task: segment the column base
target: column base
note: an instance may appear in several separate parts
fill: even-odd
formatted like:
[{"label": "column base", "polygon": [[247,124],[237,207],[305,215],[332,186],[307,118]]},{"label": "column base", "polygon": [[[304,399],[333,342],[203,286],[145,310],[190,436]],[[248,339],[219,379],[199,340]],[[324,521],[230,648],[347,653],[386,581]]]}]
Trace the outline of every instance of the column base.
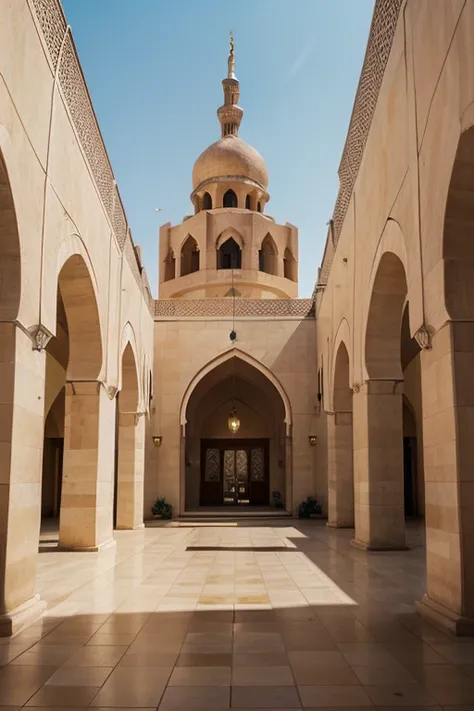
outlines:
[{"label": "column base", "polygon": [[408,546],[404,545],[390,544],[388,543],[384,545],[377,546],[373,546],[367,543],[360,541],[357,539],[351,539],[350,545],[358,549],[365,551],[381,552],[386,551],[404,551],[409,550]]},{"label": "column base", "polygon": [[443,630],[457,636],[474,636],[474,619],[464,617],[435,601],[425,594],[421,601],[415,602],[416,611],[422,616]]},{"label": "column base", "polygon": [[116,539],[111,539],[104,543],[94,546],[85,547],[77,546],[70,546],[64,545],[60,542],[57,550],[63,552],[101,552],[112,548],[116,546]]},{"label": "column base", "polygon": [[36,594],[24,603],[18,606],[12,610],[6,613],[0,614],[0,637],[9,637],[15,635],[38,620],[42,615],[46,607],[46,602],[40,600],[40,596]]},{"label": "column base", "polygon": [[339,529],[354,529],[354,523],[343,523],[333,522],[328,521],[326,524],[327,527]]},{"label": "column base", "polygon": [[118,530],[122,531],[126,530],[133,531],[137,530],[141,530],[145,528],[145,523],[135,525],[131,526],[116,526],[114,530]]}]

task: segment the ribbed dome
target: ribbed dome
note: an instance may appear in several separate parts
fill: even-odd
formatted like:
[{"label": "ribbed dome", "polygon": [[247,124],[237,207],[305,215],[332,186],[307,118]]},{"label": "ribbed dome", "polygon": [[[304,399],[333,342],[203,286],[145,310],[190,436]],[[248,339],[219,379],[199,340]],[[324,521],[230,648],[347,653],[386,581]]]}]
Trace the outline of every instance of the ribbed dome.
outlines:
[{"label": "ribbed dome", "polygon": [[268,173],[263,157],[252,147],[236,135],[227,135],[211,145],[198,157],[193,169],[193,189],[195,189],[203,182],[210,179],[228,176],[247,178],[257,183],[266,189],[268,184]]}]

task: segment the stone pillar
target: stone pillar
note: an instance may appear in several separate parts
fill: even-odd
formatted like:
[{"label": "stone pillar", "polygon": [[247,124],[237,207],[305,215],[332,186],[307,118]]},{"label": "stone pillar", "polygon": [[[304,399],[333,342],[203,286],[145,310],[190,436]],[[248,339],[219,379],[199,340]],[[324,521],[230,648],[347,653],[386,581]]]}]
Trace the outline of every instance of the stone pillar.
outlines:
[{"label": "stone pillar", "polygon": [[44,606],[35,592],[40,520],[45,378],[45,353],[33,349],[31,340],[16,324],[4,322],[0,324],[0,636],[10,636],[34,621],[43,613]]},{"label": "stone pillar", "polygon": [[145,421],[144,416],[139,416],[135,413],[119,413],[118,470],[117,503],[117,529],[134,529],[143,528],[144,468],[144,443]]},{"label": "stone pillar", "polygon": [[353,544],[366,550],[402,550],[405,546],[403,453],[402,396],[403,382],[395,380],[372,380],[367,381],[358,391],[354,390],[353,409],[355,508],[355,537]]},{"label": "stone pillar", "polygon": [[96,381],[73,381],[66,384],[65,428],[63,474],[61,503],[59,544],[62,549],[86,551],[96,551],[113,541],[112,533],[113,513],[113,478],[114,456],[115,400],[110,400],[104,388]]},{"label": "stone pillar", "polygon": [[328,527],[352,528],[354,524],[354,489],[352,411],[343,412],[328,413]]},{"label": "stone pillar", "polygon": [[446,324],[433,339],[432,348],[426,346],[421,352],[422,378],[424,464],[427,567],[427,593],[417,607],[420,613],[458,635],[474,635],[474,377],[474,322],[454,322]]}]

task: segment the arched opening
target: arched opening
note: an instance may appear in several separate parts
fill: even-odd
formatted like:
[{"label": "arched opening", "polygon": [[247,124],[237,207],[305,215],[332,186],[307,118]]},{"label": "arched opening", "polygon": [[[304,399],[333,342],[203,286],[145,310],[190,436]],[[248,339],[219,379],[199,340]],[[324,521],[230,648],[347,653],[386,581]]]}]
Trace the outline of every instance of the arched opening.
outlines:
[{"label": "arched opening", "polygon": [[217,269],[241,269],[242,259],[242,252],[238,243],[230,236],[218,249],[217,260]]},{"label": "arched opening", "polygon": [[43,529],[56,529],[60,511],[62,487],[65,423],[66,385],[66,375],[69,358],[69,333],[65,309],[59,288],[57,294],[56,319],[56,336],[50,340],[46,348],[46,355],[44,433],[42,473],[42,499],[41,516]]},{"label": "arched opening", "polygon": [[172,249],[170,249],[166,258],[165,262],[165,266],[164,281],[166,282],[175,279],[176,273],[175,258],[174,253]]},{"label": "arched opening", "polygon": [[223,208],[238,208],[238,202],[236,193],[231,189],[226,191],[223,197]]},{"label": "arched opening", "polygon": [[212,208],[212,200],[211,195],[207,192],[205,192],[202,199],[202,209],[207,210],[213,209]]},{"label": "arched opening", "polygon": [[261,203],[259,200],[257,203],[257,210],[258,212],[262,212],[262,208]]},{"label": "arched opening", "polygon": [[403,449],[403,420],[402,415],[403,373],[401,359],[401,335],[402,319],[407,293],[407,285],[404,267],[398,256],[391,252],[385,252],[380,260],[373,285],[367,321],[365,344],[365,360],[368,378],[364,386],[366,404],[358,412],[354,422],[355,460],[356,464],[355,478],[356,486],[355,498],[356,540],[366,548],[395,549],[405,548]]},{"label": "arched opening", "polygon": [[144,426],[143,417],[138,416],[138,386],[137,365],[132,347],[128,342],[122,356],[122,370],[121,389],[117,397],[117,420],[116,441],[117,459],[115,475],[114,518],[114,524],[117,529],[135,529],[143,523],[143,476],[144,454]]},{"label": "arched opening", "polygon": [[[199,381],[192,392],[186,407],[185,450],[185,505],[187,510],[194,510],[200,507],[228,507],[243,510],[249,507],[267,507],[277,499],[286,501],[286,440],[285,408],[280,394],[270,380],[254,366],[234,355],[213,368]],[[238,417],[239,425],[237,432],[230,429],[229,418],[232,412]]]},{"label": "arched opening", "polygon": [[406,518],[424,516],[424,482],[423,471],[422,426],[423,417],[422,408],[421,373],[420,348],[415,338],[411,338],[409,323],[409,305],[407,301],[403,314],[401,330],[401,364],[403,372],[403,406],[402,410],[403,424],[403,460],[404,482],[404,509]]},{"label": "arched opening", "polygon": [[192,273],[199,271],[200,263],[200,255],[198,246],[196,240],[189,234],[182,247],[181,252],[181,276],[185,276]]},{"label": "arched opening", "polygon": [[328,485],[328,525],[336,527],[354,527],[354,492],[353,457],[352,400],[352,391],[350,384],[349,356],[345,344],[341,341],[337,351],[334,373],[334,413],[329,416],[328,429],[328,458],[329,462]]},{"label": "arched opening", "polygon": [[446,202],[442,251],[444,278],[444,302],[431,289],[430,298],[436,314],[448,313],[439,318],[439,323],[444,322],[439,331],[432,339],[431,349],[422,353],[425,488],[426,503],[427,593],[419,610],[431,617],[435,616],[457,634],[474,634],[474,476],[473,471],[474,439],[473,435],[474,397],[473,380],[474,360],[474,244],[472,240],[474,223],[474,126],[461,134],[456,151]]},{"label": "arched opening", "polygon": [[[102,346],[99,316],[94,288],[88,268],[82,256],[74,254],[63,265],[58,280],[57,335],[48,345],[50,367],[47,371],[46,392],[65,389],[64,451],[62,474],[59,538],[60,546],[71,549],[95,549],[104,538],[109,539],[111,534],[106,525],[99,526],[97,519],[101,507],[105,506],[103,485],[99,481],[99,421],[100,387],[98,380],[102,365]],[[113,459],[112,449],[109,457]]]},{"label": "arched opening", "polygon": [[246,197],[245,203],[245,207],[247,210],[251,210],[251,198],[250,194],[247,194]]},{"label": "arched opening", "polygon": [[284,265],[284,277],[294,282],[298,281],[297,280],[297,265],[295,260],[290,250],[286,247],[284,254],[283,267]]},{"label": "arched opening", "polygon": [[259,270],[268,274],[277,275],[278,271],[277,254],[276,244],[270,234],[267,234],[262,243],[259,252]]}]

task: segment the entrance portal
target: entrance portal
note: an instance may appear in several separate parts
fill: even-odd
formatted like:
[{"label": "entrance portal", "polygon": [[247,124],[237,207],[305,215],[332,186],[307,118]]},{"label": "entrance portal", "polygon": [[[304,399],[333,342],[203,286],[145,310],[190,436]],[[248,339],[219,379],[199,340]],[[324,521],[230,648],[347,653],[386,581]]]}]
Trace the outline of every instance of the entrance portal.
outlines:
[{"label": "entrance portal", "polygon": [[[267,507],[273,504],[291,508],[291,476],[288,470],[291,466],[291,442],[287,429],[285,401],[272,376],[262,372],[260,364],[253,365],[248,356],[235,354],[215,365],[198,381],[192,390],[186,405],[186,422],[182,447],[182,469],[184,488],[182,501],[183,511],[194,511],[200,507],[235,507],[243,510],[248,507]],[[236,424],[233,429],[234,415]]]},{"label": "entrance portal", "polygon": [[265,505],[269,503],[269,439],[243,439],[221,440],[202,440],[201,459],[201,472],[200,505],[205,506],[237,505],[246,506]]}]

